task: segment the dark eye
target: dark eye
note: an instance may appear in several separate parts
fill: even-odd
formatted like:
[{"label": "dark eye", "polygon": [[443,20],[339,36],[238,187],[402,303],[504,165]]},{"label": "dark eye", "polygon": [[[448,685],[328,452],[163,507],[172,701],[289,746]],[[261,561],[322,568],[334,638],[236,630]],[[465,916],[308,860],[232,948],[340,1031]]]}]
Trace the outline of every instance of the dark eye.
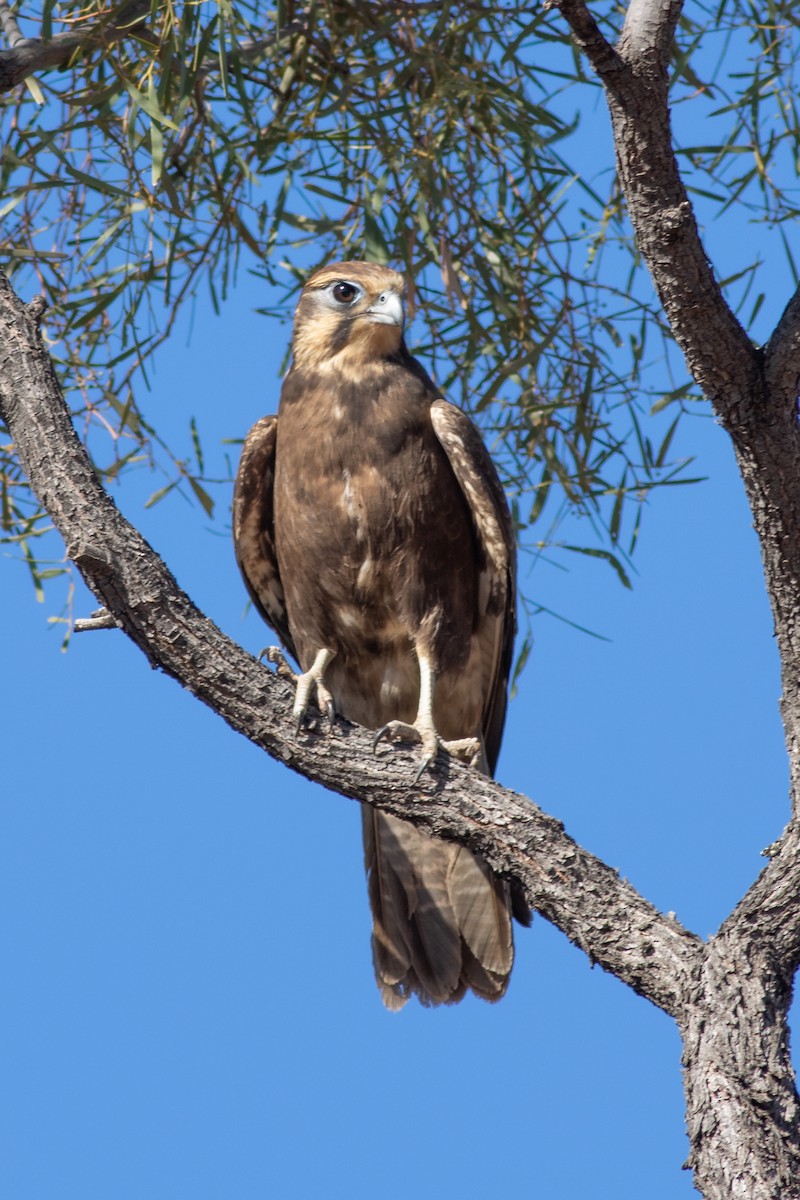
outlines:
[{"label": "dark eye", "polygon": [[359,294],[359,290],[353,285],[345,281],[340,281],[333,286],[332,295],[337,302],[344,304],[349,304],[353,302]]}]

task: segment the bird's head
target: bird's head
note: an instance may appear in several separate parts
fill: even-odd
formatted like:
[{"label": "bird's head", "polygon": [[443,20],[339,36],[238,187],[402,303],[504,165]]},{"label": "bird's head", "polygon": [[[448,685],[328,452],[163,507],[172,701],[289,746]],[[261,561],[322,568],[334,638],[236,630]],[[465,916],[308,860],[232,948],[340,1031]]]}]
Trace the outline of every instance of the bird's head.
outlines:
[{"label": "bird's head", "polygon": [[403,335],[405,282],[403,276],[390,268],[370,263],[354,261],[330,264],[315,272],[305,284],[296,309],[294,325],[293,352],[295,365],[308,367],[359,365],[391,356],[399,351]]}]

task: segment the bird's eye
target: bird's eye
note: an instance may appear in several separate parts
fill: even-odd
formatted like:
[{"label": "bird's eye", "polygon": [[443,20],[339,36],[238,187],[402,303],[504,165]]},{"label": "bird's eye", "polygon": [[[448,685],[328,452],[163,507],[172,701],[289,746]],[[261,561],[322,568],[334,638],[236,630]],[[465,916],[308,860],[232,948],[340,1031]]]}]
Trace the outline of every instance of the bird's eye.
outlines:
[{"label": "bird's eye", "polygon": [[359,295],[359,289],[349,282],[343,281],[339,281],[333,286],[332,293],[335,300],[342,304],[351,304]]}]

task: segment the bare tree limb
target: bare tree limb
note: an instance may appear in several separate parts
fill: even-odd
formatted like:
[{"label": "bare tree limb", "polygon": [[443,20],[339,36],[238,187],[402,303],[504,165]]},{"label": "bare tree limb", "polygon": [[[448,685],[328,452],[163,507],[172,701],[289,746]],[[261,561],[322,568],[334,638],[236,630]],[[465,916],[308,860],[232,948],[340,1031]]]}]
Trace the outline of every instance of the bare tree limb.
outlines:
[{"label": "bare tree limb", "polygon": [[795,418],[800,392],[800,288],[798,288],[790,300],[764,350],[764,375],[769,394],[777,401],[782,401],[790,418]]},{"label": "bare tree limb", "polygon": [[0,4],[0,24],[12,48],[0,51],[0,93],[10,91],[29,76],[53,68],[65,66],[76,52],[98,46],[107,46],[138,31],[151,9],[148,0],[128,0],[113,15],[80,27],[74,31],[60,33],[47,41],[23,38],[15,19],[6,3]]},{"label": "bare tree limb", "polygon": [[587,7],[581,0],[545,0],[545,9],[558,8],[569,23],[573,38],[579,49],[585,54],[587,59],[603,82],[608,85],[615,72],[624,72],[627,68],[621,57],[606,39]]},{"label": "bare tree limb", "polygon": [[600,47],[597,28],[583,0],[558,0],[558,5],[580,47],[590,46],[586,54],[604,85],[613,127],[618,172],[638,245],[647,264],[676,339],[699,386],[713,403],[726,428],[733,429],[742,418],[742,406],[761,402],[759,355],[724,299],[700,239],[694,213],[683,184],[673,150],[667,97],[666,54],[681,6],[674,0],[636,0],[629,10],[617,49],[606,54]]},{"label": "bare tree limb", "polygon": [[119,628],[117,621],[107,609],[102,608],[93,612],[89,618],[79,618],[74,621],[73,625],[73,629],[75,633],[115,629]]},{"label": "bare tree limb", "polygon": [[743,945],[762,945],[771,947],[774,966],[790,981],[800,965],[800,822],[793,821],[786,830],[768,864],[723,924],[719,932],[720,937],[735,938]]},{"label": "bare tree limb", "polygon": [[[6,0],[0,0],[0,29],[7,39],[10,49],[0,50],[0,93],[11,91],[31,75],[66,66],[76,53],[110,45],[128,36],[134,36],[152,41],[145,22],[151,11],[149,0],[128,0],[113,15],[80,25],[74,30],[60,33],[47,40],[25,38]],[[250,63],[257,61],[275,42],[305,32],[305,14],[301,9],[297,16],[283,27],[257,38],[242,42],[226,54],[228,62]],[[198,86],[203,86],[210,71],[219,67],[219,56],[215,53],[213,57],[214,67],[208,65],[198,75]]]},{"label": "bare tree limb", "polygon": [[[754,346],[726,302],[707,259],[672,147],[666,68],[669,41],[680,10],[677,0],[633,0],[616,51],[620,63],[607,68],[596,53],[593,61],[605,88],[614,136],[619,177],[634,231],[678,345],[682,348],[693,377],[710,401],[732,440],[762,548],[765,573],[781,657],[783,685],[782,713],[789,752],[794,810],[800,813],[800,502],[795,483],[800,474],[800,434],[796,417],[797,386],[800,379],[800,299],[791,301],[764,355]],[[559,7],[579,41],[585,40],[590,15],[583,0],[560,0]]]},{"label": "bare tree limb", "polygon": [[19,27],[16,17],[7,0],[3,0],[0,4],[0,29],[6,38],[9,44],[12,49],[26,40]]},{"label": "bare tree limb", "polygon": [[695,1185],[706,1200],[797,1200],[800,1195],[800,1108],[794,1084],[786,1016],[791,999],[791,979],[783,975],[772,959],[770,942],[760,945],[749,937],[743,945],[736,936],[717,935],[710,943],[705,956],[695,1003],[687,1011],[688,1020],[682,1024],[684,1081],[687,1105],[687,1127],[692,1148],[687,1165],[693,1169]]},{"label": "bare tree limb", "polygon": [[627,62],[634,63],[650,60],[658,64],[662,71],[666,71],[675,31],[683,5],[683,0],[630,0],[626,14],[620,39],[620,53]]},{"label": "bare tree limb", "polygon": [[[607,47],[583,0],[558,0],[558,6],[604,85],[613,129],[619,178],[636,238],[673,331],[694,377],[730,434],[760,540],[782,665],[782,706],[796,814],[800,805],[800,461],[797,402],[800,300],[791,301],[763,359],[726,303],[706,256],[674,153],[669,116],[667,65],[681,5],[679,0],[631,0],[617,47]],[[684,1043],[684,1078],[695,1184],[707,1200],[744,1196],[751,1200],[783,1200],[800,1197],[800,1109],[789,1051],[787,1018],[793,974],[800,959],[800,861],[797,825],[788,828],[777,854],[706,949],[696,991],[680,1022]]]}]

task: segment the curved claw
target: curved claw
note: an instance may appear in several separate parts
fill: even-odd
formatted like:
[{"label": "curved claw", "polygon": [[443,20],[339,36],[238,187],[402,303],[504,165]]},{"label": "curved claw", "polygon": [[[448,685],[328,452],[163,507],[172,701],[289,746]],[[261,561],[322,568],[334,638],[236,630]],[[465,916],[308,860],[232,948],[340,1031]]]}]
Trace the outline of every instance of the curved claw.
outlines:
[{"label": "curved claw", "polygon": [[377,731],[373,740],[372,749],[374,754],[377,754],[379,743],[384,739],[389,740],[389,725],[384,725]]},{"label": "curved claw", "polygon": [[403,741],[421,745],[422,755],[420,766],[414,778],[414,785],[418,783],[426,770],[435,760],[440,750],[453,757],[472,766],[480,765],[483,752],[481,740],[475,737],[446,741],[440,738],[435,728],[409,724],[403,721],[395,720],[387,723],[376,732],[373,742],[373,753],[377,753],[377,748],[381,741]]},{"label": "curved claw", "polygon": [[414,726],[398,720],[392,720],[378,730],[373,741],[373,752],[375,752],[381,740],[404,740],[413,743],[418,743],[423,740],[418,729]]},{"label": "curved claw", "polygon": [[423,775],[428,767],[436,756],[432,754],[424,754],[421,760],[419,768],[414,778],[413,782],[415,786],[419,783]]},{"label": "curved claw", "polygon": [[403,721],[395,720],[388,723],[378,730],[373,741],[373,752],[377,752],[377,747],[382,740],[395,740],[409,742],[413,744],[422,744],[422,755],[420,764],[413,781],[414,785],[418,783],[429,766],[435,760],[439,745],[438,738],[434,731],[432,736],[426,736],[426,731]]},{"label": "curved claw", "polygon": [[280,677],[290,682],[296,683],[298,678],[297,674],[293,671],[286,658],[280,648],[275,646],[269,646],[262,649],[257,657],[259,661],[266,661],[274,665],[276,669],[275,673]]}]

